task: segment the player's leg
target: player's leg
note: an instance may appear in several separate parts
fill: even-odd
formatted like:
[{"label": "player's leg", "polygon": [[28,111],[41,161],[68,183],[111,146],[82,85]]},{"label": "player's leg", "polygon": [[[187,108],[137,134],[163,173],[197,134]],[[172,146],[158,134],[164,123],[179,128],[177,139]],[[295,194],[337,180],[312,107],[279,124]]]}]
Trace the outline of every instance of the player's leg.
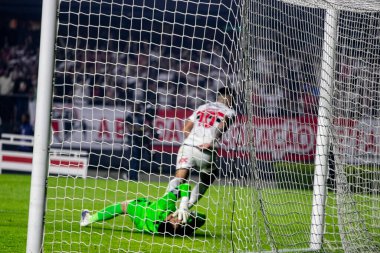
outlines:
[{"label": "player's leg", "polygon": [[166,190],[166,192],[170,192],[177,188],[180,184],[185,183],[189,176],[189,169],[187,168],[178,168],[176,171],[175,177],[170,181]]},{"label": "player's leg", "polygon": [[90,224],[95,222],[108,220],[113,218],[121,214],[125,214],[126,213],[128,204],[130,201],[124,201],[126,202],[121,202],[110,205],[103,209],[93,214],[92,214],[87,210],[83,210],[81,215],[80,226],[86,226]]},{"label": "player's leg", "polygon": [[209,187],[214,181],[216,179],[214,171],[215,160],[217,156],[218,155],[214,152],[203,152],[201,157],[197,157],[197,165],[200,169],[200,177],[198,182],[194,186],[190,196],[189,203],[189,208],[190,208],[194,205],[201,199],[208,189]]},{"label": "player's leg", "polygon": [[[189,176],[189,169],[185,168],[180,168],[176,170],[176,176],[169,183],[166,191],[166,195],[170,196],[171,195],[176,195],[178,200],[180,193],[179,188],[184,185],[184,184],[187,180]],[[187,196],[186,196],[181,198],[179,209],[175,211],[175,204],[173,204],[174,209],[175,213],[174,213],[176,217],[180,216],[179,218],[182,222],[183,216],[183,212],[187,212],[188,206],[189,197]]]},{"label": "player's leg", "polygon": [[216,178],[214,173],[209,173],[201,172],[200,175],[200,180],[196,183],[191,192],[190,198],[189,201],[189,208],[190,208],[196,204],[203,196],[206,192],[211,184],[214,182],[215,178]]},{"label": "player's leg", "polygon": [[174,190],[181,184],[186,182],[189,176],[189,171],[194,165],[192,162],[192,148],[187,146],[181,146],[178,152],[177,156],[176,169],[176,173],[174,178],[170,181],[166,190],[166,192],[170,192]]}]

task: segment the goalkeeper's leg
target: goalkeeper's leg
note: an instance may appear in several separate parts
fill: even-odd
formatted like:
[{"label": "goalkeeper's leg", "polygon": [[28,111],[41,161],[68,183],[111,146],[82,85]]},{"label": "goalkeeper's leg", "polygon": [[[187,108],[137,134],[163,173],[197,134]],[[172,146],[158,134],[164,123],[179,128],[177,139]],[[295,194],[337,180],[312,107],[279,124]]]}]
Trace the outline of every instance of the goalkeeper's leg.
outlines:
[{"label": "goalkeeper's leg", "polygon": [[104,209],[99,211],[94,214],[91,215],[89,211],[87,210],[83,210],[81,215],[80,226],[86,226],[94,222],[101,221],[103,221],[111,219],[121,214],[125,214],[126,212],[129,201],[125,201],[125,202],[118,203],[108,206]]}]

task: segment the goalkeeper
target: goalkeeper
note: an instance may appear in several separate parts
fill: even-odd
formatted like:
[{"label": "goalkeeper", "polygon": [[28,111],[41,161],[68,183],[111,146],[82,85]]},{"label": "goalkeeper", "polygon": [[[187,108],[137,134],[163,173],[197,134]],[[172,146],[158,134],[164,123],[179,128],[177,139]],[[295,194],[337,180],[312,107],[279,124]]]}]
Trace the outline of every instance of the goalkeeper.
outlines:
[{"label": "goalkeeper", "polygon": [[193,234],[195,230],[204,224],[206,218],[204,214],[193,212],[187,212],[186,215],[187,222],[185,223],[181,222],[182,218],[176,209],[176,203],[179,198],[188,198],[190,194],[190,185],[186,184],[183,184],[172,191],[168,192],[162,197],[157,200],[152,202],[145,198],[140,198],[111,205],[100,211],[99,211],[92,215],[86,210],[82,211],[80,226],[86,226],[94,222],[108,220],[122,214],[127,214],[135,225],[139,231],[144,231],[155,234],[184,235],[189,235]]}]

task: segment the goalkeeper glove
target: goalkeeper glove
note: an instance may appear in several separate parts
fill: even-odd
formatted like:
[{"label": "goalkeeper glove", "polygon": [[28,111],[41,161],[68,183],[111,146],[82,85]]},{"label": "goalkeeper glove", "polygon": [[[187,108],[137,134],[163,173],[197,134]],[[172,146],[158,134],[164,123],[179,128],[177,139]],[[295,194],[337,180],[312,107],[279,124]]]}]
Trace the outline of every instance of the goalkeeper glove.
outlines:
[{"label": "goalkeeper glove", "polygon": [[190,216],[190,213],[188,209],[188,204],[189,198],[187,197],[183,197],[181,200],[181,202],[179,208],[173,213],[173,217],[178,217],[178,219],[181,223],[185,224]]}]

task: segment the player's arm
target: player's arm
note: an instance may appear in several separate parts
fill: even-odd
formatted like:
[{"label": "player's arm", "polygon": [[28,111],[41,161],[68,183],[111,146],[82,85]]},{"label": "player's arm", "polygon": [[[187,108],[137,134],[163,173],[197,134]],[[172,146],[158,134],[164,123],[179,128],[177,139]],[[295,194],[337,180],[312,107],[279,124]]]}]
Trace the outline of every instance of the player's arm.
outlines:
[{"label": "player's arm", "polygon": [[[216,131],[217,131],[214,142],[215,141],[219,140],[223,133],[227,131],[230,125],[232,125],[235,119],[235,117],[234,116],[230,117],[226,116],[221,121],[218,126]],[[211,143],[205,143],[198,146],[198,147],[202,149],[209,149],[215,144]]]},{"label": "player's arm", "polygon": [[220,136],[217,137],[219,137],[225,132],[227,131],[229,127],[233,124],[235,120],[235,116],[225,116],[221,123],[219,124],[218,129],[220,133]]},{"label": "player's arm", "polygon": [[186,138],[188,137],[193,128],[194,124],[194,122],[192,120],[188,119],[186,119],[183,130],[184,136]]},{"label": "player's arm", "polygon": [[190,215],[190,211],[188,209],[188,205],[191,192],[191,188],[189,184],[182,184],[178,186],[178,194],[177,192],[178,198],[182,199],[181,200],[179,206],[179,208],[173,213],[173,217],[178,217],[178,220],[182,223],[186,223]]}]

